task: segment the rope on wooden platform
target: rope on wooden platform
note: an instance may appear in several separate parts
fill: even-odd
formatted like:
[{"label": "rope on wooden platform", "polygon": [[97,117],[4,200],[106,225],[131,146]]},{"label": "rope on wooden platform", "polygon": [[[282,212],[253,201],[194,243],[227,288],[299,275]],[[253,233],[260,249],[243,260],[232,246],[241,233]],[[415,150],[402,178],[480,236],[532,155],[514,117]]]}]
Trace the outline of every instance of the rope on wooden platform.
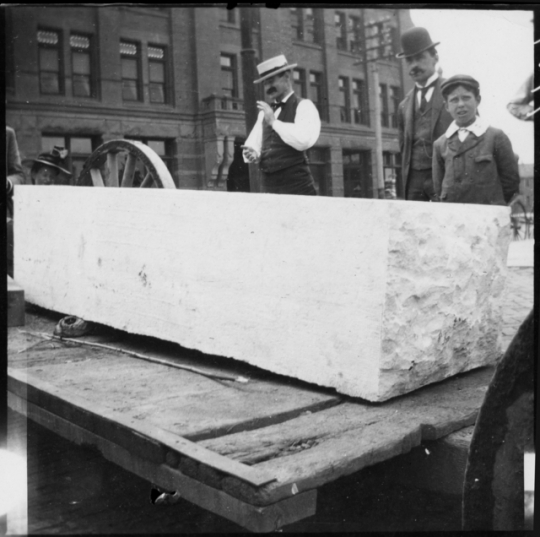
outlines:
[{"label": "rope on wooden platform", "polygon": [[23,330],[19,330],[19,332],[41,337],[49,340],[53,340],[65,341],[80,345],[100,348],[123,353],[144,360],[154,363],[184,370],[216,380],[222,380],[233,381],[243,383],[247,383],[249,379],[242,376],[235,377],[230,375],[211,373],[193,367],[177,364],[173,362],[152,357],[117,347],[91,342],[62,337],[54,335],[50,335],[40,332],[35,332]]}]

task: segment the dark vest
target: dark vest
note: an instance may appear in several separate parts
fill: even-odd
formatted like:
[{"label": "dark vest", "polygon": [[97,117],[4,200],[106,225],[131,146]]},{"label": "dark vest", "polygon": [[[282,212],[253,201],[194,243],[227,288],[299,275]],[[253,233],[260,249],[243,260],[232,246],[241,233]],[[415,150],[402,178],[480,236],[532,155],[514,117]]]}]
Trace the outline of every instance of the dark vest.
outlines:
[{"label": "dark vest", "polygon": [[431,118],[433,95],[428,103],[424,111],[420,112],[417,102],[417,94],[414,95],[415,103],[413,137],[413,141],[411,157],[411,168],[417,170],[432,169],[432,164],[433,140],[431,140]]},{"label": "dark vest", "polygon": [[[299,151],[290,146],[285,143],[273,128],[263,121],[263,129],[262,148],[260,162],[260,169],[265,173],[271,173],[297,165],[307,163],[307,159],[305,152]],[[293,93],[287,100],[279,115],[279,120],[288,123],[294,123],[297,107],[301,100]]]}]

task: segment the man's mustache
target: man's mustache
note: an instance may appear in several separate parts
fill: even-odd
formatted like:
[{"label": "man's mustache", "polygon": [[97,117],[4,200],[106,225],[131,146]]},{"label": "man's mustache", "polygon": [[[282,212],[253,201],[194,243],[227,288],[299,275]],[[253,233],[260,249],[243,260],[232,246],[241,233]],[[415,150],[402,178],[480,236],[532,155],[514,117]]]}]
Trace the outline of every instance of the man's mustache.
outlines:
[{"label": "man's mustache", "polygon": [[269,95],[277,90],[276,89],[275,87],[271,87],[266,91],[267,95]]},{"label": "man's mustache", "polygon": [[418,74],[422,74],[423,72],[423,70],[419,69],[414,69],[410,71],[410,75],[414,75],[413,76]]}]

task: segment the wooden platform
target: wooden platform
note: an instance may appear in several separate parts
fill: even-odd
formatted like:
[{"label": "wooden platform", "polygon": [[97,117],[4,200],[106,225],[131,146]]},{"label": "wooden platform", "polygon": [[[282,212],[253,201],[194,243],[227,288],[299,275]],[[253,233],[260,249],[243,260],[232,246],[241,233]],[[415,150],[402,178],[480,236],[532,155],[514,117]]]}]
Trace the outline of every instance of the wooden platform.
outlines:
[{"label": "wooden platform", "polygon": [[42,339],[23,331],[51,334],[60,315],[40,312],[26,314],[26,328],[9,328],[8,400],[11,407],[74,442],[96,446],[106,458],[166,490],[177,490],[185,499],[254,531],[267,532],[315,514],[318,487],[369,466],[409,451],[424,440],[434,440],[473,424],[494,370],[484,367],[381,404],[374,404],[265,372],[244,364],[207,356],[202,364],[195,352],[150,338],[137,337],[102,327],[82,339],[130,350],[174,364],[202,368],[209,372],[250,378],[248,384],[212,379],[164,364],[153,363],[113,351],[85,347]]}]

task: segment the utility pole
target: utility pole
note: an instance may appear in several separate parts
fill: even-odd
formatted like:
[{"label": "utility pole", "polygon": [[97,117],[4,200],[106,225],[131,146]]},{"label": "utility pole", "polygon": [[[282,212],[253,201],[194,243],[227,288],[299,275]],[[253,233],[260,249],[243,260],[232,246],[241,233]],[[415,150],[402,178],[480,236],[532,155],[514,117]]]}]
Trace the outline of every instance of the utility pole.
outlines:
[{"label": "utility pole", "polygon": [[[257,98],[257,93],[254,81],[257,77],[256,64],[256,51],[253,46],[253,9],[258,9],[251,7],[240,7],[240,17],[241,39],[242,50],[241,50],[243,81],[243,99],[245,116],[246,134],[249,135],[257,119],[258,111],[256,106]],[[250,192],[261,192],[261,187],[260,172],[257,164],[249,164],[250,188]]]},{"label": "utility pole", "polygon": [[368,63],[376,95],[374,104],[375,114],[375,140],[376,176],[373,189],[377,194],[377,198],[384,199],[385,185],[383,158],[380,89],[378,66],[378,60],[392,57],[395,46],[390,46],[393,45],[397,36],[396,29],[387,24],[392,18],[386,18],[378,21],[371,21],[365,24],[366,45],[366,53],[365,58]]}]

